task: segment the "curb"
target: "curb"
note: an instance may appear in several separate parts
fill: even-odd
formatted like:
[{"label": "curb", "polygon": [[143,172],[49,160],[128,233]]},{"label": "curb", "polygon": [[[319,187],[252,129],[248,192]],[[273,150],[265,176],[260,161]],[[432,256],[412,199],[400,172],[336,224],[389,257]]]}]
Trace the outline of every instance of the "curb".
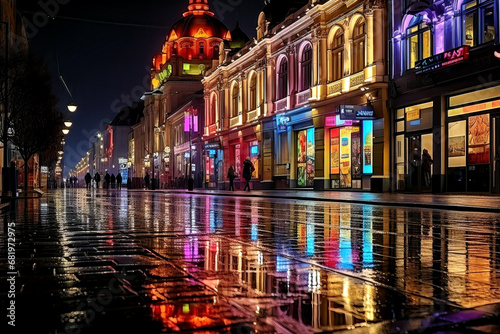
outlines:
[{"label": "curb", "polygon": [[153,190],[135,189],[128,189],[128,191],[139,192],[168,193],[191,194],[209,196],[245,197],[270,198],[278,198],[294,200],[304,200],[326,202],[335,202],[355,204],[366,205],[389,206],[398,207],[421,208],[442,210],[459,211],[479,212],[500,213],[500,208],[490,207],[468,206],[458,205],[436,204],[409,202],[399,202],[375,201],[352,199],[327,198],[319,197],[308,197],[293,195],[282,195],[275,193],[271,195],[261,194],[263,193],[257,194],[250,192],[246,192],[240,193],[240,191],[231,192],[227,192],[223,190],[215,192],[194,190],[192,191],[184,190],[162,189]]}]

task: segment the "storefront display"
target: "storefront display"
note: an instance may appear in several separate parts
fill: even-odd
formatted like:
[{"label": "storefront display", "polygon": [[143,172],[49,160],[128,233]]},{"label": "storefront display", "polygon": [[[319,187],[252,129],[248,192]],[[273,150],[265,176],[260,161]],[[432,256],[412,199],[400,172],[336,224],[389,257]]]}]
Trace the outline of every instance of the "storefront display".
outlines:
[{"label": "storefront display", "polygon": [[309,129],[299,131],[297,137],[297,185],[300,187],[310,187],[314,186],[315,160],[315,148],[314,127]]},{"label": "storefront display", "polygon": [[330,129],[330,170],[332,181],[332,188],[361,188],[362,163],[361,146],[361,135],[359,126],[346,126],[339,128],[334,128]]}]

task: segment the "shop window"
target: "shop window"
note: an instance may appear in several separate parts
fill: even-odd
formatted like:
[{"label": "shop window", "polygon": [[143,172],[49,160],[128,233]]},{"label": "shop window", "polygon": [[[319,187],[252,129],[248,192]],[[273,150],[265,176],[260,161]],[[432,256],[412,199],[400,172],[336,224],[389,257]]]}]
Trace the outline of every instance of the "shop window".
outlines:
[{"label": "shop window", "polygon": [[365,65],[365,36],[366,38],[365,29],[365,22],[363,18],[359,18],[356,23],[354,30],[353,37],[354,35],[353,42],[352,73],[356,73],[362,71]]},{"label": "shop window", "polygon": [[249,145],[250,159],[255,169],[251,176],[256,179],[259,175],[259,167],[258,169],[259,163],[258,159],[259,157],[259,152],[258,141],[251,141]]},{"label": "shop window", "polygon": [[298,187],[314,187],[315,163],[315,143],[314,128],[309,128],[311,129],[303,130],[298,132],[297,141],[297,183]]},{"label": "shop window", "polygon": [[332,81],[336,81],[341,79],[343,75],[344,71],[344,35],[342,30],[338,29],[335,35],[333,43],[332,58],[332,71],[333,69],[332,77]]},{"label": "shop window", "polygon": [[279,100],[284,98],[288,96],[288,63],[286,58],[283,58],[280,63],[279,66],[278,74],[277,91],[277,99]]},{"label": "shop window", "polygon": [[408,48],[407,53],[408,57],[407,60],[409,69],[414,68],[417,61],[430,57],[432,54],[432,38],[430,26],[423,19],[422,14],[417,14],[419,15],[415,16],[407,30],[407,44]]},{"label": "shop window", "polygon": [[310,44],[308,44],[304,47],[300,64],[301,70],[301,81],[300,90],[302,91],[310,88],[312,83],[312,49]]},{"label": "shop window", "polygon": [[[330,131],[330,171],[332,182],[332,188],[361,188],[362,161],[361,148],[361,135],[359,127],[351,126],[347,126],[339,128],[332,128]],[[363,150],[365,157],[366,164],[371,166],[372,162],[372,152],[371,143],[367,144],[365,139],[365,144],[371,147],[367,150]]]},{"label": "shop window", "polygon": [[490,160],[490,121],[489,114],[485,114],[481,115],[468,117],[468,147],[467,164],[489,164]]},{"label": "shop window", "polygon": [[288,166],[289,168],[289,155],[288,136],[288,132],[284,132],[280,133],[277,133],[276,137],[276,141],[275,162],[275,176],[286,175],[289,173]]},{"label": "shop window", "polygon": [[256,91],[257,87],[256,83],[257,75],[255,74],[253,74],[250,81],[249,92],[249,110],[251,111],[256,109],[257,107],[257,98]]},{"label": "shop window", "polygon": [[472,47],[492,41],[495,39],[495,29],[494,2],[490,0],[483,1],[479,0],[474,1],[470,1],[462,5],[463,43]]},{"label": "shop window", "polygon": [[239,112],[239,86],[237,83],[233,85],[232,92],[232,98],[231,113],[231,117],[235,117],[238,116]]}]

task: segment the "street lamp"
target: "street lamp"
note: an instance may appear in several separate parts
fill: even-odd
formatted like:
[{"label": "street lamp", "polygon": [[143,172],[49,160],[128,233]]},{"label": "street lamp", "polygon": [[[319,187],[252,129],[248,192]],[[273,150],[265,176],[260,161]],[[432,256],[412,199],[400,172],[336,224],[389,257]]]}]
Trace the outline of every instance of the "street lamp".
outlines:
[{"label": "street lamp", "polygon": [[65,135],[67,135],[69,133],[69,129],[65,128],[66,129],[62,129],[62,133]]},{"label": "street lamp", "polygon": [[76,111],[77,110],[77,106],[74,102],[73,96],[72,95],[69,89],[60,72],[59,66],[58,59],[56,58],[59,77],[64,86],[68,93],[71,99],[70,103],[67,106],[68,110],[72,113]]},{"label": "street lamp", "polygon": [[70,120],[66,120],[65,122],[64,120],[64,125],[68,128],[72,126],[72,121]]}]

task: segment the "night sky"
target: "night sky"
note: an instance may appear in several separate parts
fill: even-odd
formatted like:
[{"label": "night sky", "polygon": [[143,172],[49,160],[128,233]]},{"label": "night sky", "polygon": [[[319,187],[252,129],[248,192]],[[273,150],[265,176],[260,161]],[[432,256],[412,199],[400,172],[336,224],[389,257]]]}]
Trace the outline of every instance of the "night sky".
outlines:
[{"label": "night sky", "polygon": [[[187,10],[188,0],[143,0],[139,1],[125,0],[44,0],[40,1],[17,1],[18,9],[26,19],[26,26],[31,50],[45,60],[53,76],[53,90],[59,99],[59,108],[74,122],[66,139],[64,170],[65,174],[74,167],[89,148],[89,141],[96,132],[103,130],[121,108],[140,98],[148,86],[149,71],[153,56],[161,52],[161,47],[171,27]],[[209,0],[210,7],[217,17],[231,30],[236,26],[236,19],[250,38],[254,38],[258,15],[264,5],[263,0]],[[66,105],[72,100],[59,79],[56,59],[58,59],[60,72],[73,96],[78,109],[75,113],[68,113]],[[42,3],[52,4],[43,9]]]}]

